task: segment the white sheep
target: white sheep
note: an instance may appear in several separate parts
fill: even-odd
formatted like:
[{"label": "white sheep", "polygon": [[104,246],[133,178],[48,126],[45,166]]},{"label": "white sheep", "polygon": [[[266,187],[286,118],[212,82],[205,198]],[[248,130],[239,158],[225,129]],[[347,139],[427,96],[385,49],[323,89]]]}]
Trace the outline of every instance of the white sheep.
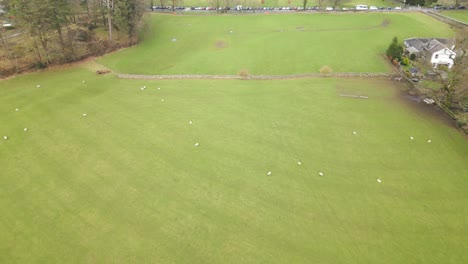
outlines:
[{"label": "white sheep", "polygon": [[267,176],[269,176],[273,173],[270,171],[269,171],[267,172]]},{"label": "white sheep", "polygon": [[3,136],[4,140],[8,140],[8,136],[4,136],[4,138]]},{"label": "white sheep", "polygon": [[194,144],[195,147],[198,147],[199,145],[198,141],[197,143]]},{"label": "white sheep", "polygon": [[381,183],[382,181],[379,177],[377,180],[378,183]]},{"label": "white sheep", "polygon": [[302,165],[301,161],[298,161],[297,163],[298,165]]},{"label": "white sheep", "polygon": [[322,172],[317,173],[320,175],[318,176],[324,176],[324,173]]},{"label": "white sheep", "polygon": [[24,128],[25,133],[27,130],[28,132],[28,128]]},{"label": "white sheep", "polygon": [[88,115],[85,113],[81,116],[86,117]]}]

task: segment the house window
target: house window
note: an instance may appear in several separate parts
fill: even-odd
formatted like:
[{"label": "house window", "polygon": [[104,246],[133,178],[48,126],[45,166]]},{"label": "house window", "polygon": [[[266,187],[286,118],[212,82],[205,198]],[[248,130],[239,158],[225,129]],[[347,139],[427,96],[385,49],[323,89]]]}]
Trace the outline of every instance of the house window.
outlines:
[{"label": "house window", "polygon": [[435,59],[438,59],[439,55],[437,53],[435,56]]}]

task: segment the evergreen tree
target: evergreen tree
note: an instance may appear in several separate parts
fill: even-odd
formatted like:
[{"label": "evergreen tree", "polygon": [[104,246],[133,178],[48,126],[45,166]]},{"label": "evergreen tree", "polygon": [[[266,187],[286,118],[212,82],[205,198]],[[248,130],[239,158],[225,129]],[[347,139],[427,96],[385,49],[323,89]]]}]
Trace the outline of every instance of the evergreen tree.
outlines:
[{"label": "evergreen tree", "polygon": [[398,43],[398,38],[396,37],[394,37],[386,52],[387,57],[391,60],[395,59],[400,60],[404,50],[402,45]]}]

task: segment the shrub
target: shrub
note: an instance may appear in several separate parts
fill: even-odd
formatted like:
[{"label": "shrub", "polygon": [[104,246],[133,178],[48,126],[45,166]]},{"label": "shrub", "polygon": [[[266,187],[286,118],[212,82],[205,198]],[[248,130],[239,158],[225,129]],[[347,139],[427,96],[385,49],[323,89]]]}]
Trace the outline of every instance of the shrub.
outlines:
[{"label": "shrub", "polygon": [[466,122],[462,121],[464,120],[458,119],[456,121],[456,126],[460,128],[461,128],[467,125]]},{"label": "shrub", "polygon": [[246,78],[250,75],[249,74],[248,70],[244,69],[243,69],[239,71],[238,75],[244,78]]},{"label": "shrub", "polygon": [[47,66],[48,65],[40,61],[39,61],[35,63],[35,67],[38,69],[45,69]]},{"label": "shrub", "polygon": [[412,53],[410,56],[410,60],[413,61],[416,59],[416,54]]},{"label": "shrub", "polygon": [[402,65],[406,66],[410,64],[410,61],[408,57],[404,56],[403,58],[402,56],[401,63]]},{"label": "shrub", "polygon": [[333,71],[330,67],[325,65],[326,66],[324,66],[318,71],[322,74],[329,74],[333,72]]}]

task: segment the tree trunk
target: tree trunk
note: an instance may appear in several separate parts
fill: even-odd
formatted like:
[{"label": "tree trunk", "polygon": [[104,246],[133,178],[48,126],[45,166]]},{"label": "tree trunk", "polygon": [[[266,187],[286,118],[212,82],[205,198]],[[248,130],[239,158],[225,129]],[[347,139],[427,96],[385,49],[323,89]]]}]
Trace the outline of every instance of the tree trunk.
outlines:
[{"label": "tree trunk", "polygon": [[35,37],[33,37],[34,42],[33,42],[34,44],[33,45],[35,49],[40,63],[43,63],[43,59],[40,52],[39,46]]},{"label": "tree trunk", "polygon": [[106,20],[105,14],[104,10],[103,1],[100,1],[100,2],[99,6],[102,17],[102,25],[105,26],[107,25]]},{"label": "tree trunk", "polygon": [[109,40],[112,41],[112,26],[111,13],[110,4],[110,0],[107,0],[108,15],[108,19],[109,35]]}]

